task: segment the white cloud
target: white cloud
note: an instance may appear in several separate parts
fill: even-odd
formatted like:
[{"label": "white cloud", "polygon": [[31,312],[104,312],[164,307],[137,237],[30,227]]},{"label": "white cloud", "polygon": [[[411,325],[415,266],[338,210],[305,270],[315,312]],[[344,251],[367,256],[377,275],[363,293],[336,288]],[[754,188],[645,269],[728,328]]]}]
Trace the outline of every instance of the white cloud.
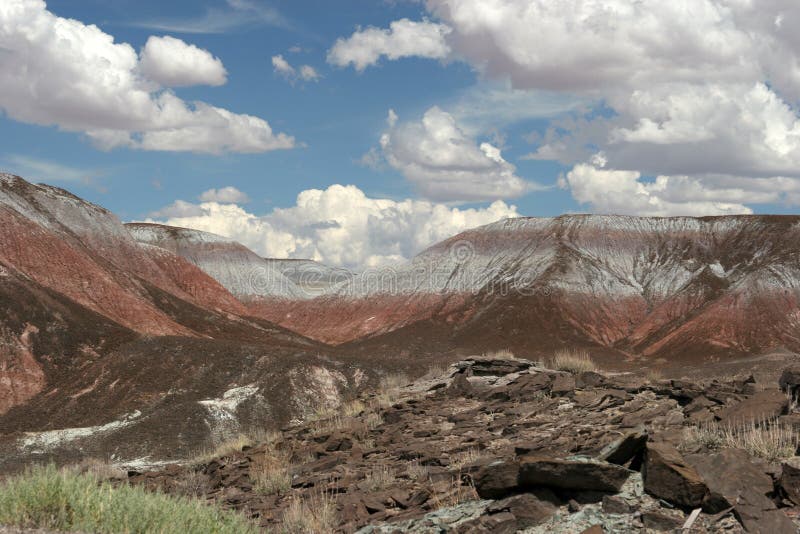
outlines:
[{"label": "white cloud", "polygon": [[214,7],[208,8],[204,14],[198,17],[179,19],[161,19],[132,22],[132,26],[170,32],[197,34],[219,34],[258,26],[289,27],[289,23],[276,9],[259,2],[244,0],[226,0],[226,7],[221,9]]},{"label": "white cloud", "polygon": [[149,217],[174,219],[178,218],[199,217],[203,216],[204,212],[200,206],[183,200],[176,200],[171,204],[149,214]]},{"label": "white cloud", "polygon": [[427,21],[418,22],[407,19],[402,19],[391,23],[389,29],[372,28],[360,29],[347,38],[338,39],[328,53],[328,63],[343,67],[351,65],[359,71],[376,64],[383,55],[391,60],[412,56],[436,59],[443,59],[449,56],[451,50],[445,39],[451,30],[448,26]]},{"label": "white cloud", "polygon": [[232,186],[229,186],[217,189],[211,189],[204,192],[198,197],[200,201],[205,202],[232,203],[237,204],[244,204],[250,202],[248,195]]},{"label": "white cloud", "polygon": [[471,200],[493,200],[501,198],[513,198],[535,189],[537,185],[517,177],[515,166],[503,159],[499,148],[487,142],[477,144],[475,140],[468,137],[450,114],[436,107],[431,107],[419,122],[398,123],[398,116],[390,110],[388,122],[389,128],[382,136],[380,142],[382,153],[389,165],[400,171],[427,198],[446,201]]},{"label": "white cloud", "polygon": [[215,153],[226,152],[257,152],[294,147],[294,139],[284,134],[275,134],[264,119],[235,113],[200,102],[187,103],[142,74],[138,57],[133,47],[125,43],[115,43],[114,38],[95,26],[51,14],[42,0],[17,0],[0,4],[0,107],[10,118],[23,122],[44,125],[56,125],[65,131],[82,132],[105,149],[123,146],[147,150],[173,150]]},{"label": "white cloud", "polygon": [[[784,185],[800,178],[800,128],[795,104],[800,98],[800,41],[795,30],[800,21],[800,4],[783,0],[750,1],[742,0],[644,0],[552,1],[544,0],[426,0],[428,11],[452,30],[445,38],[453,57],[465,58],[487,78],[509,81],[515,90],[556,92],[596,102],[590,111],[554,123],[531,158],[557,160],[568,165],[580,164],[598,149],[605,151],[611,169],[669,178],[666,190],[676,190],[679,176],[702,186],[702,195],[725,204],[730,192],[727,185],[732,181],[751,198],[743,198],[739,203],[757,203],[765,179]],[[796,195],[786,195],[784,201],[795,202]]]},{"label": "white cloud", "polygon": [[284,59],[282,55],[277,55],[272,57],[272,64],[275,72],[283,76],[288,77],[292,77],[296,75],[295,69]]},{"label": "white cloud", "polygon": [[317,81],[320,77],[319,73],[312,66],[308,65],[302,65],[299,70],[299,77],[305,81]]},{"label": "white cloud", "polygon": [[271,58],[273,68],[275,73],[283,77],[292,83],[298,79],[310,82],[317,82],[321,76],[311,65],[301,65],[298,70],[292,66],[282,55],[276,55]]},{"label": "white cloud", "polygon": [[458,93],[452,102],[442,107],[454,116],[465,131],[472,135],[535,119],[549,119],[573,112],[579,112],[590,104],[592,100],[554,91],[524,90],[512,88],[508,81],[482,81]]},{"label": "white cloud", "polygon": [[357,269],[388,264],[411,257],[428,246],[468,228],[490,223],[503,218],[520,216],[515,208],[499,200],[482,209],[461,209],[426,201],[377,199],[369,198],[355,186],[332,185],[325,190],[307,190],[299,193],[295,207],[276,209],[263,216],[253,214],[236,205],[207,202],[197,205],[179,202],[151,216],[149,221],[213,232],[239,241],[265,257],[311,258],[330,265]]},{"label": "white cloud", "polygon": [[13,154],[1,159],[0,162],[4,163],[10,173],[25,177],[29,180],[48,183],[59,182],[90,183],[104,172],[95,169],[82,169],[43,159]]},{"label": "white cloud", "polygon": [[563,178],[562,186],[568,186],[576,200],[582,204],[590,204],[593,209],[605,213],[654,216],[749,214],[753,211],[740,203],[744,200],[756,200],[747,192],[740,189],[709,188],[699,180],[684,176],[659,176],[652,182],[644,182],[639,172],[602,168],[606,161],[601,157],[595,157],[593,162],[575,165]]},{"label": "white cloud", "polygon": [[171,87],[198,85],[206,85],[217,86],[225,84],[227,80],[227,72],[220,60],[207,51],[170,36],[157,37],[151,35],[140,53],[140,70],[148,78],[164,86]]}]

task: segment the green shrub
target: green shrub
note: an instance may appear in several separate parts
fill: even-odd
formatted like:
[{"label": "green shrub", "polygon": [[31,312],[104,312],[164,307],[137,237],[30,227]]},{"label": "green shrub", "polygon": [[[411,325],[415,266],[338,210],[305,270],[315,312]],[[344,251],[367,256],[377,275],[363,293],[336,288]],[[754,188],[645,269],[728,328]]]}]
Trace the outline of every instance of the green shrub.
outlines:
[{"label": "green shrub", "polygon": [[162,494],[148,492],[141,488],[125,485],[115,486],[90,474],[81,474],[67,470],[60,470],[52,466],[31,468],[25,474],[11,477],[0,483],[0,525],[68,531],[107,533],[153,533],[182,532],[226,534],[257,532],[257,528],[243,517],[191,499],[170,497]]}]

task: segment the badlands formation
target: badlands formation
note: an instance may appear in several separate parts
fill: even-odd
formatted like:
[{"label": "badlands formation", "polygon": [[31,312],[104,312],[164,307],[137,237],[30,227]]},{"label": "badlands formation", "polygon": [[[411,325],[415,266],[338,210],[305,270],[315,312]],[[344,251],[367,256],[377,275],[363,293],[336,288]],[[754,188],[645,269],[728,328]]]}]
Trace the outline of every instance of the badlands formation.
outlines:
[{"label": "badlands formation", "polygon": [[473,229],[430,247],[406,264],[354,274],[311,261],[264,258],[230,239],[194,230],[139,223],[124,224],[109,211],[55,188],[3,173],[0,177],[0,472],[13,473],[34,462],[77,463],[93,457],[121,469],[111,480],[198,498],[241,512],[265,529],[282,528],[301,516],[317,520],[321,532],[636,532],[685,530],[691,532],[797,532],[800,512],[799,414],[795,411],[800,372],[794,365],[800,346],[800,217],[646,218],[580,215],[511,219]]}]

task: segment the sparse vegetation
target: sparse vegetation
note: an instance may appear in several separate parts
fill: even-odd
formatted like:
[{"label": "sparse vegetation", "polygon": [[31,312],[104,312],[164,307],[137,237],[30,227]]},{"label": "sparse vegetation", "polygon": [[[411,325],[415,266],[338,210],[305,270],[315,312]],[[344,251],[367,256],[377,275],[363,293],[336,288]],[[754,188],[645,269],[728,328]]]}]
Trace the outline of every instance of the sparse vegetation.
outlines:
[{"label": "sparse vegetation", "polygon": [[776,419],[771,419],[758,422],[754,421],[732,425],[727,425],[712,423],[685,428],[681,448],[685,450],[700,446],[710,450],[715,450],[723,448],[733,448],[746,450],[751,456],[762,458],[768,461],[776,461],[794,456],[800,442],[800,438],[790,425],[780,422]]},{"label": "sparse vegetation", "polygon": [[162,494],[148,492],[141,488],[126,485],[114,486],[89,472],[81,474],[69,469],[60,470],[52,466],[32,468],[24,474],[8,478],[0,484],[0,524],[28,528],[38,528],[69,532],[90,532],[105,533],[128,532],[180,532],[233,534],[257,532],[257,528],[242,516],[213,507],[192,499],[169,497]]},{"label": "sparse vegetation", "polygon": [[501,350],[491,351],[483,354],[484,357],[487,357],[499,359],[511,359],[513,360],[517,359],[514,353],[509,349],[499,349]]},{"label": "sparse vegetation", "polygon": [[428,467],[422,464],[417,460],[413,460],[407,464],[406,470],[406,474],[409,479],[416,481],[426,481],[429,477],[429,471]]},{"label": "sparse vegetation", "polygon": [[209,478],[205,473],[193,470],[180,477],[175,480],[174,489],[177,494],[187,497],[197,498],[202,496],[208,488]]},{"label": "sparse vegetation", "polygon": [[663,374],[661,370],[655,369],[649,369],[646,373],[646,377],[649,382],[657,382],[663,379]]},{"label": "sparse vegetation", "polygon": [[471,483],[464,483],[460,477],[455,477],[451,479],[449,490],[443,494],[435,494],[432,496],[433,510],[452,507],[468,501],[477,500],[479,497],[474,487]]},{"label": "sparse vegetation", "polygon": [[396,482],[397,478],[393,469],[387,465],[382,464],[375,466],[367,474],[365,480],[365,488],[374,492],[383,490],[392,487]]},{"label": "sparse vegetation", "polygon": [[373,412],[371,412],[366,415],[365,419],[365,423],[368,429],[372,430],[383,424],[383,420],[380,414]]},{"label": "sparse vegetation", "polygon": [[437,363],[430,366],[426,372],[421,378],[422,380],[438,378],[448,373],[449,367],[439,363]]},{"label": "sparse vegetation", "polygon": [[344,404],[341,408],[341,412],[344,416],[349,417],[355,417],[359,415],[365,411],[366,407],[364,403],[359,399],[355,399]]},{"label": "sparse vegetation", "polygon": [[475,462],[483,456],[482,452],[476,448],[470,448],[454,454],[450,458],[449,468],[460,470],[466,466]]},{"label": "sparse vegetation", "polygon": [[122,478],[127,474],[121,468],[113,466],[110,462],[96,458],[87,458],[78,463],[67,467],[67,469],[71,470],[80,475],[86,474],[93,476],[99,480],[108,480],[116,478]]},{"label": "sparse vegetation", "polygon": [[392,373],[381,378],[374,402],[378,408],[393,405],[400,397],[401,389],[410,383],[408,376],[404,373]]},{"label": "sparse vegetation", "polygon": [[398,390],[411,382],[407,374],[400,372],[396,373],[391,373],[381,378],[379,384],[379,390]]},{"label": "sparse vegetation", "polygon": [[322,534],[334,531],[338,521],[335,503],[332,497],[326,493],[315,493],[304,499],[299,497],[294,498],[284,513],[280,532],[284,534]]},{"label": "sparse vegetation", "polygon": [[264,494],[285,493],[291,488],[291,471],[290,454],[270,446],[264,454],[257,457],[253,460],[250,469],[250,476],[254,483],[254,489],[259,492]]},{"label": "sparse vegetation", "polygon": [[280,439],[281,435],[279,431],[261,430],[255,430],[245,433],[241,433],[231,438],[221,441],[211,448],[203,451],[197,454],[190,464],[195,465],[205,464],[214,459],[227,457],[242,451],[243,448],[262,443],[272,443]]},{"label": "sparse vegetation", "polygon": [[596,371],[597,367],[591,358],[587,351],[574,349],[570,350],[564,349],[556,352],[553,356],[550,362],[550,366],[554,369],[568,372],[576,374],[589,371]]}]

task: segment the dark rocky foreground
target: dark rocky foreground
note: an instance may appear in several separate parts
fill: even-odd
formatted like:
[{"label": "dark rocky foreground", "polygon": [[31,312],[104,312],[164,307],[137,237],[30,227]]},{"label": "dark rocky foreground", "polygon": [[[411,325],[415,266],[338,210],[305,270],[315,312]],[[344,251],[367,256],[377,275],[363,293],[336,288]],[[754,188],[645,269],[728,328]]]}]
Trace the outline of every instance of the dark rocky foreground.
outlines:
[{"label": "dark rocky foreground", "polygon": [[[172,493],[189,493],[248,514],[267,529],[278,526],[293,503],[312,503],[308,513],[317,513],[324,502],[333,513],[326,529],[344,532],[383,533],[406,532],[557,532],[566,533],[639,532],[749,532],[792,533],[800,531],[800,466],[796,448],[800,415],[793,414],[791,399],[774,384],[758,384],[751,378],[701,383],[677,380],[648,380],[628,374],[572,373],[549,370],[525,360],[477,358],[459,362],[437,377],[423,379],[397,389],[363,397],[326,418],[285,428],[266,443],[197,465],[144,473],[128,472],[129,482]],[[277,469],[288,473],[285,486],[264,488],[263,473]],[[800,374],[785,373],[782,386],[797,387]],[[740,438],[738,442],[721,439],[720,428]]]}]

